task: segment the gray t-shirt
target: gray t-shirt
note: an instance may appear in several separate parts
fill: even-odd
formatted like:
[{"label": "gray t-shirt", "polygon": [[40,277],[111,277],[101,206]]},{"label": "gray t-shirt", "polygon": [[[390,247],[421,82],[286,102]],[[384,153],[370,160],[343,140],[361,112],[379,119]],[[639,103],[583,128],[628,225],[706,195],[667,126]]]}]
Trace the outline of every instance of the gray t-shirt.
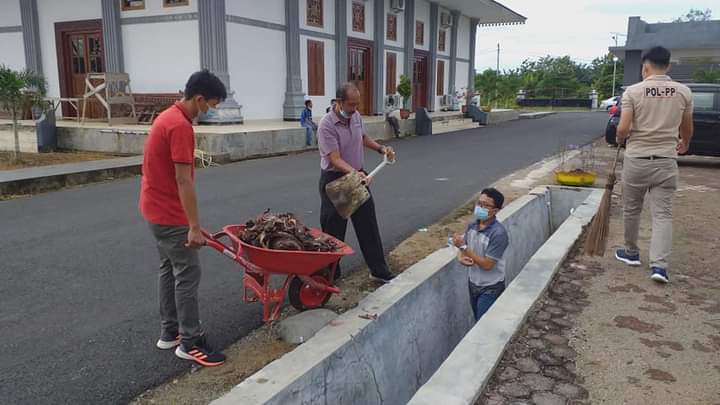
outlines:
[{"label": "gray t-shirt", "polygon": [[[485,270],[476,265],[468,267],[469,281],[473,284],[481,287],[493,285],[505,280],[505,270],[506,262],[504,254],[509,242],[508,234],[504,226],[498,220],[494,220],[484,228],[480,230],[477,222],[471,223],[467,228],[465,235],[465,242],[469,250],[478,255],[493,258],[496,262],[495,266],[490,270]],[[457,262],[457,266],[466,267],[461,264]]]}]

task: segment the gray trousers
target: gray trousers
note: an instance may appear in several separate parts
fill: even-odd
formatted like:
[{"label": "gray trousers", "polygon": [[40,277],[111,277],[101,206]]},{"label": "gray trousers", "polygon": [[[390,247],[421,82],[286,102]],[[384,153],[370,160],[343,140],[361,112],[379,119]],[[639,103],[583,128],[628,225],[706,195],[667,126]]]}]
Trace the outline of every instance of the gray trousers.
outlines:
[{"label": "gray trousers", "polygon": [[161,326],[161,337],[165,340],[174,340],[179,333],[185,345],[190,346],[203,334],[199,318],[198,289],[201,277],[201,271],[197,250],[185,247],[189,228],[185,226],[171,226],[150,224],[150,228],[157,242],[157,247],[160,257],[159,288],[159,295]]},{"label": "gray trousers", "polygon": [[672,249],[672,200],[677,187],[678,171],[677,160],[668,158],[651,160],[625,157],[623,165],[622,182],[625,250],[630,254],[639,254],[638,239],[641,216],[645,195],[649,195],[652,218],[652,233],[649,256],[650,260],[650,266],[667,269]]}]

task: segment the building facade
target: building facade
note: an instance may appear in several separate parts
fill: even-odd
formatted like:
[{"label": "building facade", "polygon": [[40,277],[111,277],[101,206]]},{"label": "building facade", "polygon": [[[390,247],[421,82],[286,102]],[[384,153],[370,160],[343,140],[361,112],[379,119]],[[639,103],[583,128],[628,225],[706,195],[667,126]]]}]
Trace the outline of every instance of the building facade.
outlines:
[{"label": "building facade", "polygon": [[720,69],[720,20],[670,23],[658,23],[650,24],[635,16],[629,18],[626,44],[622,46],[609,48],[610,52],[624,61],[624,78],[623,85],[627,86],[641,81],[641,58],[643,52],[655,46],[663,46],[671,51],[671,68],[670,75],[676,80],[683,82],[692,82],[694,73],[699,70],[708,69]]},{"label": "building facade", "polygon": [[92,72],[123,72],[129,75],[133,93],[140,97],[176,97],[190,74],[201,68],[208,68],[221,78],[232,93],[232,100],[241,105],[245,119],[298,119],[305,99],[311,99],[318,109],[329,105],[339,83],[349,80],[357,84],[362,93],[361,112],[369,115],[382,113],[388,95],[395,94],[401,75],[408,73],[413,85],[412,106],[439,110],[444,96],[473,87],[476,32],[478,26],[523,23],[525,18],[497,2],[488,0],[75,0],[0,0],[0,63],[16,69],[31,69],[46,76],[50,97],[75,97],[83,95],[85,74]]}]

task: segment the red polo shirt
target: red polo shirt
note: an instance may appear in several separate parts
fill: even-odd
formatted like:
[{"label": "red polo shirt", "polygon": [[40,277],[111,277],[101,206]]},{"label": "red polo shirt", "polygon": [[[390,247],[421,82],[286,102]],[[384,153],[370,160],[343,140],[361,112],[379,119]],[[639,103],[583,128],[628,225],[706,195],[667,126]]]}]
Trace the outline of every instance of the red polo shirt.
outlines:
[{"label": "red polo shirt", "polygon": [[144,218],[151,223],[161,225],[187,225],[188,221],[180,200],[175,175],[175,163],[192,165],[194,179],[194,152],[195,144],[191,119],[179,101],[164,111],[157,117],[152,126],[144,147],[144,156],[139,207]]}]

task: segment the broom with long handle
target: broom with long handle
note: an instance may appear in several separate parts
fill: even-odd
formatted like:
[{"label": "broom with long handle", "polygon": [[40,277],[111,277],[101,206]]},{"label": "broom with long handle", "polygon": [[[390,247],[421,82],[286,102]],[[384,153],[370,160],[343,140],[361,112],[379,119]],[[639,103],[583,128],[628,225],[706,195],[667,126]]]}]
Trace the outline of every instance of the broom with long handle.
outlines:
[{"label": "broom with long handle", "polygon": [[601,200],[598,210],[591,223],[585,245],[585,254],[591,256],[602,256],[605,252],[609,225],[611,201],[612,192],[616,181],[616,169],[622,145],[618,145],[616,154],[611,172],[609,173],[604,193]]}]

